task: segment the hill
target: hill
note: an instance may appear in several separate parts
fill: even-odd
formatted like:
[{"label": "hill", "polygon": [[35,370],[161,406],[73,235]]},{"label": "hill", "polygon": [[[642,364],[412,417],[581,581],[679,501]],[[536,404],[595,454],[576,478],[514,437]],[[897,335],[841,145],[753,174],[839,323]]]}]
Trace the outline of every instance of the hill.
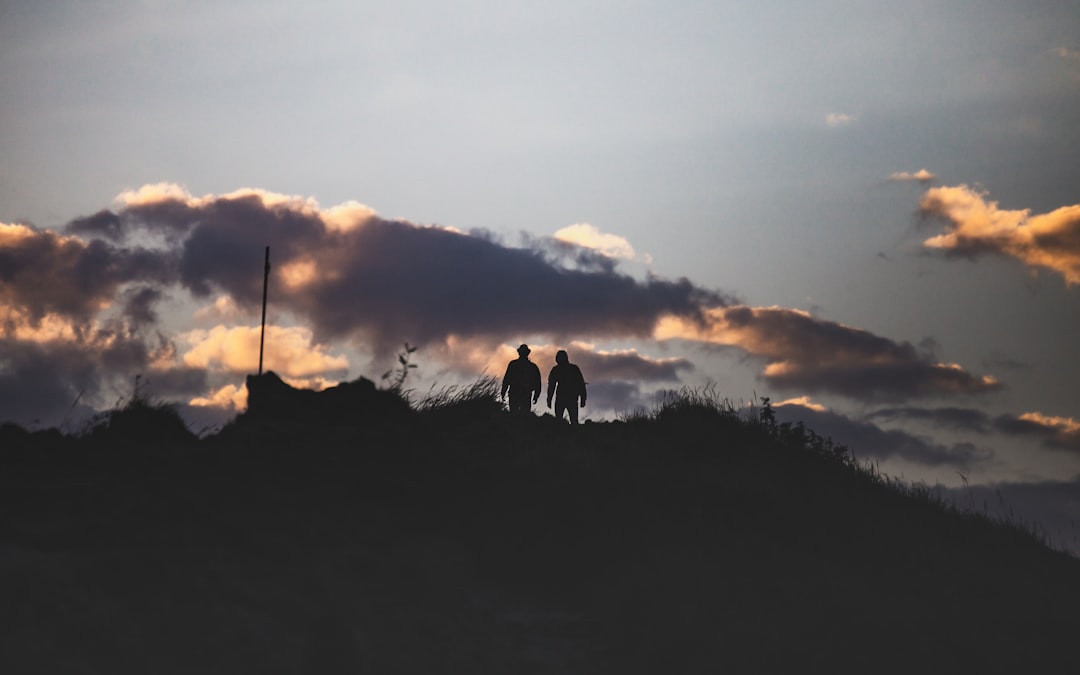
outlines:
[{"label": "hill", "polygon": [[[570,427],[547,417],[513,417],[501,410],[488,383],[411,406],[360,381],[324,399],[282,390],[270,379],[251,382],[253,408],[212,437],[200,439],[175,432],[168,407],[144,405],[111,431],[108,422],[81,437],[0,428],[0,671],[8,673],[515,673],[914,672],[1054,672],[1072,662],[1080,601],[1080,564],[1017,527],[958,512],[921,491],[900,487],[855,464],[842,449],[802,428],[776,425],[767,407],[748,419],[715,400],[690,393],[627,420]],[[258,399],[264,384],[279,395]]]}]

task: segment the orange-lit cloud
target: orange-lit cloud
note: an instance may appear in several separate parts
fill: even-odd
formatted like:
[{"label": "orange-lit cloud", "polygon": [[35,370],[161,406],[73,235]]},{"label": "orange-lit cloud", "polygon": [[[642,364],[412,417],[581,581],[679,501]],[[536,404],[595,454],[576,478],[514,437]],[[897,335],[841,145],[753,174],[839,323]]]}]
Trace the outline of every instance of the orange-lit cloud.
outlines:
[{"label": "orange-lit cloud", "polygon": [[895,172],[889,175],[889,181],[902,182],[915,182],[926,183],[935,179],[936,175],[923,168],[915,172]]},{"label": "orange-lit cloud", "polygon": [[278,274],[287,286],[291,288],[299,288],[309,284],[316,280],[319,275],[318,267],[315,261],[311,259],[299,259],[288,263],[280,267]]},{"label": "orange-lit cloud", "polygon": [[[192,330],[178,337],[192,347],[182,355],[182,361],[187,367],[220,370],[236,373],[253,373],[258,367],[260,328],[244,326],[229,328],[220,325],[208,330]],[[342,373],[348,369],[347,357],[328,355],[323,344],[313,344],[311,329],[300,327],[266,326],[263,370],[272,370],[284,376],[302,378],[338,372]]]},{"label": "orange-lit cloud", "polygon": [[1048,416],[1038,412],[1028,412],[1020,415],[1019,419],[1039,425],[1060,432],[1068,434],[1080,434],[1080,422],[1069,418],[1054,416]]},{"label": "orange-lit cloud", "polygon": [[985,195],[963,185],[953,187],[938,187],[927,190],[920,204],[921,213],[944,220],[950,231],[923,241],[926,248],[941,250],[951,255],[971,257],[991,253],[1013,257],[1034,268],[1045,268],[1061,274],[1068,285],[1080,283],[1080,204],[1061,207],[1049,213],[1032,215],[1030,210],[1010,210],[1000,208],[997,202],[988,200]]},{"label": "orange-lit cloud", "polygon": [[1049,416],[1039,412],[1027,412],[1015,417],[1009,416],[1001,416],[994,422],[998,429],[1012,434],[1034,436],[1042,439],[1047,446],[1059,448],[1080,451],[1080,422],[1070,417]]},{"label": "orange-lit cloud", "polygon": [[0,222],[0,248],[13,246],[18,243],[33,238],[36,232],[27,226],[18,224],[7,224]]},{"label": "orange-lit cloud", "polygon": [[701,321],[678,317],[666,317],[657,324],[654,335],[657,340],[679,339],[737,348],[766,362],[762,372],[764,380],[777,386],[815,391],[826,391],[862,399],[900,400],[912,397],[980,393],[1000,389],[1001,385],[993,377],[972,375],[958,365],[938,363],[909,344],[896,342],[859,329],[815,318],[806,312],[785,308],[735,306],[707,309]]},{"label": "orange-lit cloud", "polygon": [[190,405],[198,407],[214,407],[236,412],[244,410],[247,405],[248,392],[245,386],[239,387],[233,384],[229,384],[211,392],[206,396],[193,398],[189,401]]},{"label": "orange-lit cloud", "polygon": [[48,313],[34,321],[26,310],[8,305],[0,304],[0,339],[5,339],[39,343],[58,341],[75,341],[87,333],[88,327],[77,325],[70,319],[55,313]]},{"label": "orange-lit cloud", "polygon": [[796,406],[817,412],[823,412],[827,411],[826,406],[815,402],[807,395],[788,399],[775,403],[775,407]]}]

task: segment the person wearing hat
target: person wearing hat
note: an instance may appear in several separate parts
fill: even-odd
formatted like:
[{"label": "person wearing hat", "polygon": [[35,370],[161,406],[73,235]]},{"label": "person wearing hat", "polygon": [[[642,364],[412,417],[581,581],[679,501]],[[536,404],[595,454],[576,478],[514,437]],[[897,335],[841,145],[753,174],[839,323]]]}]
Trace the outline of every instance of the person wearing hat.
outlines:
[{"label": "person wearing hat", "polygon": [[531,405],[537,402],[540,396],[542,387],[541,375],[538,367],[527,358],[531,350],[526,344],[522,344],[518,349],[519,358],[512,361],[508,364],[502,383],[501,392],[501,398],[505,399],[509,390],[509,405],[511,412],[523,411],[527,412],[531,410]]},{"label": "person wearing hat", "polygon": [[586,383],[579,367],[569,362],[568,355],[565,350],[559,350],[555,355],[556,364],[549,372],[547,398],[547,407],[551,409],[553,396],[555,401],[555,417],[562,420],[564,411],[568,413],[571,425],[578,425],[578,405],[585,406],[587,397],[586,388]]}]

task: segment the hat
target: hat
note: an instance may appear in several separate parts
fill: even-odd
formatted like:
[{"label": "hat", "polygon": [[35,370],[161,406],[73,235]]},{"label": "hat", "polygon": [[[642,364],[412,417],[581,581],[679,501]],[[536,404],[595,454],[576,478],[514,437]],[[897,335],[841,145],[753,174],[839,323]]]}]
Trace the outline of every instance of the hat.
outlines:
[{"label": "hat", "polygon": [[526,344],[523,344],[518,347],[517,351],[519,355],[525,355],[529,354],[531,350],[529,348]]}]

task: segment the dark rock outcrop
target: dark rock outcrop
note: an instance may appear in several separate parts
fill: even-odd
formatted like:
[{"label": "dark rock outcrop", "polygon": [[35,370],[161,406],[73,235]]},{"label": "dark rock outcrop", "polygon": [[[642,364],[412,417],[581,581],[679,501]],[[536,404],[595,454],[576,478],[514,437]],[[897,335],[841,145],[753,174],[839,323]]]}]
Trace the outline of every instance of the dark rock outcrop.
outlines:
[{"label": "dark rock outcrop", "polygon": [[319,391],[295,388],[285,382],[271,370],[261,375],[248,375],[246,379],[248,394],[248,407],[244,417],[251,419],[298,422],[325,425],[339,425],[376,420],[383,422],[400,421],[413,413],[406,401],[393,391],[379,390],[371,380],[363,377]]}]

